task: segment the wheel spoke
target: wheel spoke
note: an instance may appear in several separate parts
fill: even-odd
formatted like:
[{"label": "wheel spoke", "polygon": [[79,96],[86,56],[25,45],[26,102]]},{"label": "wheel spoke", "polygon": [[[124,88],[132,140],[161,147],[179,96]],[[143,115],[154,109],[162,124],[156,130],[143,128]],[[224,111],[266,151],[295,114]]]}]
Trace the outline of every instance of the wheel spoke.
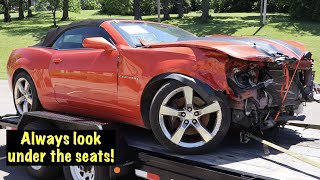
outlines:
[{"label": "wheel spoke", "polygon": [[190,124],[186,124],[183,122],[182,121],[179,127],[176,131],[171,138],[171,141],[175,143],[175,144],[179,144],[186,130],[189,125]]},{"label": "wheel spoke", "polygon": [[20,81],[19,83],[18,81],[18,85],[17,83],[18,87],[18,88],[20,92],[20,93],[24,95],[25,93],[25,91],[23,86]]},{"label": "wheel spoke", "polygon": [[26,80],[25,82],[24,91],[27,93],[29,91],[30,85]]},{"label": "wheel spoke", "polygon": [[160,114],[163,115],[178,117],[179,117],[179,110],[163,105],[160,107]]},{"label": "wheel spoke", "polygon": [[203,115],[216,112],[221,110],[218,101],[216,101],[211,104],[201,109],[199,109],[200,115]]},{"label": "wheel spoke", "polygon": [[20,105],[23,101],[24,103],[24,96],[21,96],[21,97],[15,100],[16,105]]},{"label": "wheel spoke", "polygon": [[24,101],[23,108],[23,112],[28,112],[28,102],[26,101]]},{"label": "wheel spoke", "polygon": [[186,86],[182,88],[184,89],[183,90],[185,99],[186,108],[190,106],[191,104],[192,106],[193,100],[193,89],[191,87],[187,86]]},{"label": "wheel spoke", "polygon": [[28,96],[26,99],[29,104],[32,105],[32,100],[31,96]]},{"label": "wheel spoke", "polygon": [[212,138],[212,136],[205,127],[204,127],[199,122],[194,125],[195,128],[198,132],[204,141],[207,142],[211,140]]}]

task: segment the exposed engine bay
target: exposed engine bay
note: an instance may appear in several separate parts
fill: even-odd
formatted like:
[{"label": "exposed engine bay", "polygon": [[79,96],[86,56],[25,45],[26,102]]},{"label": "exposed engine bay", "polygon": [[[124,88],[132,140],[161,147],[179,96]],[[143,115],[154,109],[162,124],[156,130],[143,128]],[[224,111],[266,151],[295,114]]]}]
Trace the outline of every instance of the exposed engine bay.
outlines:
[{"label": "exposed engine bay", "polygon": [[228,85],[233,91],[233,96],[230,97],[232,112],[232,119],[235,125],[244,128],[254,128],[258,130],[263,130],[271,128],[277,125],[285,124],[288,120],[304,120],[305,116],[301,114],[305,102],[315,101],[314,94],[320,92],[315,87],[313,80],[314,78],[314,72],[312,71],[313,61],[311,53],[306,53],[301,60],[291,59],[283,55],[279,55],[275,62],[261,63],[248,63],[245,65],[234,58],[232,64],[228,70]]}]

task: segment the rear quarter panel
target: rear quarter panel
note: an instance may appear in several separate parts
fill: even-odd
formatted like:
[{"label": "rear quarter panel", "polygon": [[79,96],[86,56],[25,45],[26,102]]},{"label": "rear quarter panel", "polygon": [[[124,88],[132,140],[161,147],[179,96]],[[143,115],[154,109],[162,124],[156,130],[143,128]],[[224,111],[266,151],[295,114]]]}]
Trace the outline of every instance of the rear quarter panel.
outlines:
[{"label": "rear quarter panel", "polygon": [[22,69],[28,72],[32,79],[36,87],[39,98],[42,105],[45,109],[50,109],[50,105],[51,106],[56,103],[54,96],[52,85],[49,75],[48,70],[49,64],[51,60],[52,55],[55,50],[47,48],[41,48],[31,47],[29,48],[24,48],[13,50],[9,58],[7,66],[8,79],[11,89],[13,89],[13,84],[15,73]]}]

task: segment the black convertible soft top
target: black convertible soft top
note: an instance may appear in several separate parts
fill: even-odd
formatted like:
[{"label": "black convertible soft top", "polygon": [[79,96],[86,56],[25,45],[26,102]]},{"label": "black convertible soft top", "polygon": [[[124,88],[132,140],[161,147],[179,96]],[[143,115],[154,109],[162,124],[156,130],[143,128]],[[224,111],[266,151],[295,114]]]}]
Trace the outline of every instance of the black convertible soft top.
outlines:
[{"label": "black convertible soft top", "polygon": [[70,23],[72,24],[57,27],[50,29],[42,41],[34,46],[36,46],[51,47],[54,42],[61,34],[62,33],[67,30],[70,29],[77,27],[86,26],[95,26],[99,27],[102,23],[106,21],[114,20],[116,19],[96,19],[92,20],[86,20],[75,22]]}]

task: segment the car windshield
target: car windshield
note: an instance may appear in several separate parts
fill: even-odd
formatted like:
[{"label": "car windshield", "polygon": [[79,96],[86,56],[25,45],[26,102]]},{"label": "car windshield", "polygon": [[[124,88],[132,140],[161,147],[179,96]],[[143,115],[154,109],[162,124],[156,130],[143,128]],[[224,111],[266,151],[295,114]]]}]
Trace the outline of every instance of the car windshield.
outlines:
[{"label": "car windshield", "polygon": [[184,39],[188,39],[197,37],[195,35],[177,27],[172,26],[168,25],[152,23],[138,22],[112,22],[113,27],[118,31],[127,42],[127,43],[133,47],[141,47],[140,39],[146,42],[160,43],[163,42],[175,42]]}]

